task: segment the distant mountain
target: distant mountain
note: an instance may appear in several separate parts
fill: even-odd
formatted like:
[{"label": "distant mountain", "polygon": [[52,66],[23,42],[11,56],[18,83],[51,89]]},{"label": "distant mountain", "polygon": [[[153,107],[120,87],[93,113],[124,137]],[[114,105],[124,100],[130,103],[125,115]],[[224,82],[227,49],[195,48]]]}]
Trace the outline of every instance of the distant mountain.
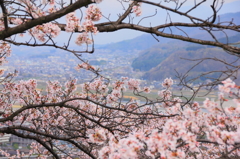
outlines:
[{"label": "distant mountain", "polygon": [[[193,44],[181,41],[171,41],[169,42],[164,44],[158,43],[160,44],[155,45],[149,49],[142,51],[139,57],[135,58],[132,63],[132,66],[134,70],[141,71],[149,71],[153,68],[157,66],[166,60],[169,56],[173,54],[174,57],[178,57],[179,52],[186,52],[191,54],[184,55],[186,54],[181,54],[182,56],[180,57],[189,58],[193,58],[188,55],[190,55],[196,56],[192,53],[200,50],[204,50],[205,52],[209,52],[212,50],[207,50],[207,48],[215,48],[212,46],[207,46],[195,44]],[[225,43],[235,43],[240,41],[240,34],[236,34],[238,35],[228,37],[228,39],[224,38],[220,38],[219,41]],[[155,79],[155,77],[149,76],[149,74],[148,74],[144,76],[144,78]],[[220,52],[222,52],[220,48]],[[208,54],[211,55],[211,53]]]},{"label": "distant mountain", "polygon": [[[162,43],[155,45],[149,49],[142,51],[139,57],[135,58],[132,63],[132,66],[134,70],[143,71],[148,71],[153,68],[157,66],[158,64],[162,62],[167,58],[173,53],[181,48],[185,43],[186,46],[186,43],[182,42],[173,42],[173,41],[166,44],[162,44]],[[183,45],[181,45],[182,43]]]},{"label": "distant mountain", "polygon": [[237,25],[240,25],[240,12],[237,12],[233,13],[228,13],[220,15],[217,19],[215,23],[216,23],[219,21],[227,23],[225,22],[231,22]]},{"label": "distant mountain", "polygon": [[[144,51],[144,53],[138,57],[133,61],[132,66],[135,70],[146,71],[142,78],[148,80],[162,80],[168,77],[172,77],[173,79],[176,74],[176,71],[181,74],[185,73],[197,63],[202,60],[194,61],[190,61],[185,59],[192,59],[192,60],[196,59],[213,58],[217,58],[227,62],[232,62],[238,59],[239,57],[226,53],[223,49],[215,47],[211,47],[203,45],[195,44],[184,42],[170,42],[166,44],[160,44],[156,45],[150,49]],[[228,68],[223,63],[211,60],[205,60],[187,74],[189,78],[195,77],[199,75],[204,72],[219,71],[225,70]],[[233,43],[240,42],[240,34],[236,35],[228,38],[228,43]],[[216,77],[220,74],[216,73],[212,73],[207,76],[210,77]],[[226,43],[225,38],[220,38],[219,41]],[[240,61],[237,62],[232,65],[240,65]],[[205,80],[203,77],[201,80]]]},{"label": "distant mountain", "polygon": [[[117,50],[125,51],[136,50],[143,50],[147,49],[156,44],[159,43],[151,34],[144,34],[140,36],[133,39],[121,41],[122,42],[113,43],[102,46],[98,46],[97,49]],[[165,43],[171,40],[171,39],[164,38],[160,37],[156,37],[160,42],[161,43]]]},{"label": "distant mountain", "polygon": [[[227,61],[228,62],[232,62],[238,59],[238,57],[229,54],[223,51],[222,49],[218,48],[209,48],[202,46],[194,46],[196,47],[191,46],[184,49],[180,49],[176,52],[172,53],[164,60],[155,67],[148,71],[144,74],[143,79],[152,80],[162,80],[168,77],[170,77],[175,78],[176,72],[176,71],[181,74],[185,73],[204,58],[216,58]],[[205,60],[198,65],[194,68],[188,73],[188,78],[196,77],[197,76],[204,72],[217,71],[222,71],[227,69],[225,65],[220,62],[215,61],[211,60]],[[207,76],[210,77],[216,77],[220,74],[218,73],[212,73]],[[200,60],[194,61],[190,61],[185,59],[200,59]],[[238,63],[233,63],[236,65],[240,65],[240,62],[236,62]],[[202,79],[200,80],[204,80],[206,79]]]},{"label": "distant mountain", "polygon": [[57,49],[56,49],[52,47],[34,47],[24,46],[20,46],[12,45],[12,54],[15,55],[23,57],[32,58],[45,58],[49,56],[54,56],[52,55],[58,54],[58,53]]},{"label": "distant mountain", "polygon": [[[113,50],[120,53],[128,55],[130,51],[134,52],[134,50],[143,50],[137,58],[133,60],[132,65],[134,70],[142,71],[146,72],[143,78],[150,80],[161,80],[167,77],[172,77],[175,75],[174,68],[181,73],[183,73],[193,65],[193,63],[185,60],[180,59],[180,57],[192,59],[207,57],[220,57],[221,59],[232,60],[237,57],[229,55],[218,48],[188,43],[180,40],[174,40],[169,38],[155,37],[161,41],[159,43],[151,34],[143,34],[143,35],[130,40],[127,40],[115,43],[103,45],[97,45],[95,54],[110,54],[111,56]],[[51,47],[41,47],[41,49],[32,47],[15,46],[12,47],[13,51],[13,55],[19,55],[23,57],[30,58],[46,58],[50,56],[62,56],[63,51],[60,51]],[[204,39],[208,39],[210,38],[208,34],[202,32],[199,28],[183,27],[180,29],[173,27],[171,31],[175,34],[179,34],[180,35],[184,34],[181,29],[186,31],[189,36]],[[209,71],[213,68],[225,69],[225,67],[217,63],[213,62],[206,62],[201,65],[193,70],[189,76],[193,76],[205,71]],[[223,37],[226,35],[222,32],[218,33],[220,34],[216,34],[220,42],[227,43],[234,43],[240,41],[240,34],[236,35],[232,34],[232,32],[226,32],[230,37]],[[235,13],[230,13],[222,15],[218,17],[222,21],[232,21],[237,24],[240,24],[240,12]],[[98,61],[94,60],[89,62],[96,65],[101,65],[105,63],[105,61]],[[170,32],[166,28],[166,32]],[[102,49],[105,51],[97,51]],[[76,50],[80,48],[76,48]]]},{"label": "distant mountain", "polygon": [[[236,60],[237,58],[236,56],[232,56],[223,51],[221,48],[217,48],[212,46],[202,45],[185,42],[177,40],[167,41],[165,44],[159,43],[146,50],[142,51],[139,57],[135,58],[132,63],[133,69],[137,71],[142,71],[146,72],[143,77],[143,79],[152,80],[161,80],[167,77],[173,77],[176,73],[174,69],[181,73],[185,72],[195,64],[192,62],[181,59],[179,58],[194,59],[198,59],[206,57],[217,57],[221,59],[232,60]],[[225,66],[217,62],[213,62],[209,60],[203,63],[190,72],[189,77],[197,75],[203,72],[219,69],[221,70],[225,69]],[[219,41],[223,43],[227,43],[231,44],[235,43],[240,42],[240,35],[232,32],[225,31],[229,35],[227,36],[222,32],[215,34]],[[187,29],[187,33],[193,37],[197,38],[210,40],[209,34],[203,32],[199,29],[193,28],[182,27],[182,29]],[[227,22],[232,21],[236,24],[240,25],[240,12],[235,13],[231,13],[225,14],[219,16],[220,20]],[[177,34],[182,34],[181,31],[175,28],[176,29],[171,30]],[[211,75],[212,77],[216,77],[217,73]]]},{"label": "distant mountain", "polygon": [[[156,37],[159,41],[159,42],[150,34],[144,34],[140,36],[133,39],[123,41],[104,45],[100,45],[96,46],[97,49],[101,49],[112,50],[116,51],[117,50],[124,51],[141,50],[145,50],[152,47],[153,46],[160,43],[163,44],[168,42],[172,40],[173,39],[161,37]],[[187,32],[188,36],[194,37],[207,40],[206,39],[210,40],[212,37],[205,31],[200,28],[184,27],[177,27],[179,28],[174,27],[170,27],[170,29],[166,28],[164,32],[167,33],[173,33],[178,35],[182,35],[186,36],[185,32],[186,34]],[[240,25],[240,12],[236,12],[238,13],[229,13],[221,15],[218,16],[215,23],[218,23],[219,21],[224,22],[228,22],[232,21],[235,24]],[[224,37],[225,33],[220,31],[218,32],[214,32],[214,35],[218,38]],[[234,36],[232,35],[236,34],[230,31],[225,31],[230,36]]]},{"label": "distant mountain", "polygon": [[227,38],[220,38],[218,41],[222,43],[229,44],[233,44],[240,41],[240,34],[236,34],[238,35],[231,36]]}]

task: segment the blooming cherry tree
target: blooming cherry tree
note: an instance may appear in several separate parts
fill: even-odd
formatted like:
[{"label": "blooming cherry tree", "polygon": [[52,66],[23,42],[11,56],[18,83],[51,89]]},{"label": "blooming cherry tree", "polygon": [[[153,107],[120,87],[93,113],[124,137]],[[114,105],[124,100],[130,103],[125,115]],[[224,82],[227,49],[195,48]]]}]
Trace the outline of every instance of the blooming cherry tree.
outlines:
[{"label": "blooming cherry tree", "polygon": [[[15,156],[0,149],[1,154],[9,158],[17,158],[33,156],[37,158],[106,158],[124,159],[131,158],[159,158],[163,159],[186,158],[198,158],[239,157],[240,132],[239,119],[240,108],[239,93],[240,87],[229,78],[225,78],[219,86],[219,102],[209,100],[208,98],[202,103],[194,102],[195,92],[189,99],[184,96],[176,96],[171,89],[173,82],[172,78],[167,78],[162,82],[163,89],[157,93],[157,98],[153,100],[146,97],[146,93],[151,93],[150,87],[142,87],[140,81],[136,79],[129,79],[125,77],[112,82],[100,74],[98,70],[83,60],[82,63],[76,66],[76,70],[85,69],[93,72],[98,76],[92,81],[80,84],[80,91],[76,91],[79,86],[76,79],[68,81],[63,85],[57,81],[49,81],[45,90],[37,90],[37,80],[32,79],[25,81],[12,82],[18,72],[4,74],[4,70],[0,70],[1,81],[0,100],[0,135],[12,134],[22,138],[32,139],[31,150],[26,154],[17,151]],[[2,12],[0,19],[0,65],[6,63],[11,51],[10,45],[45,46],[51,46],[71,52],[81,60],[80,53],[92,53],[94,49],[94,41],[93,35],[97,36],[98,32],[110,32],[122,29],[130,29],[150,33],[155,35],[207,45],[220,47],[235,54],[240,54],[240,48],[216,40],[212,31],[221,31],[225,28],[239,33],[239,27],[231,21],[227,24],[215,23],[218,8],[214,0],[211,8],[214,12],[206,20],[191,15],[191,11],[201,6],[204,0],[194,4],[188,11],[182,11],[181,7],[187,1],[181,2],[174,0],[166,1],[165,4],[142,0],[132,1],[117,0],[124,11],[113,21],[104,16],[100,6],[102,0],[72,0],[68,1],[54,0],[14,0],[10,1],[0,0],[0,4]],[[179,22],[172,22],[151,26],[142,26],[140,21],[150,16],[144,16],[141,8],[145,5],[149,5],[155,8],[163,9],[176,14],[183,15],[193,23]],[[203,40],[192,37],[176,35],[162,31],[162,29],[181,26],[201,28],[212,36],[213,40]],[[63,30],[70,34],[68,44],[58,45],[55,40]],[[77,51],[71,49],[69,44],[73,34],[77,34],[74,40],[76,45],[86,45],[87,51]],[[132,91],[134,96],[142,99],[142,101],[132,99],[122,100],[127,91]],[[134,23],[125,19],[133,17],[143,17],[139,22]],[[28,42],[23,42],[14,36],[18,35],[31,38]],[[228,108],[223,105],[229,100],[236,102]],[[12,108],[15,103],[20,103],[21,107],[16,110]],[[168,7],[169,3],[175,4],[174,8]],[[89,45],[93,45],[93,50],[88,50]],[[64,18],[65,24],[61,23]],[[80,11],[85,8],[85,12]]]}]

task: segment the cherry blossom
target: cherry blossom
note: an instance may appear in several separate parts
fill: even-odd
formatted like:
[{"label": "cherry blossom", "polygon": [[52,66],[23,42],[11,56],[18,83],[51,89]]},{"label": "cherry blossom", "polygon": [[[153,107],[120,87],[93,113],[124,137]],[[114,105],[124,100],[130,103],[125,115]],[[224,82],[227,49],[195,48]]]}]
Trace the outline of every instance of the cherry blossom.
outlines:
[{"label": "cherry blossom", "polygon": [[[239,86],[229,78],[223,81],[219,87],[219,99],[214,101],[207,98],[201,103],[196,101],[192,98],[177,96],[172,91],[173,79],[167,78],[162,82],[163,90],[157,90],[156,99],[149,99],[144,95],[151,92],[151,88],[146,86],[142,88],[140,80],[124,77],[112,82],[100,75],[97,69],[86,62],[76,65],[77,70],[84,69],[96,73],[96,78],[88,82],[81,83],[74,79],[61,83],[57,81],[48,81],[44,89],[39,90],[37,80],[33,79],[17,81],[12,80],[17,73],[4,74],[4,69],[0,70],[1,79],[0,100],[0,136],[10,133],[19,137],[32,139],[31,149],[28,154],[20,153],[20,150],[16,150],[16,155],[11,155],[4,151],[0,150],[1,155],[11,158],[19,158],[28,157],[34,154],[39,158],[101,158],[105,159],[110,158],[122,159],[135,158],[159,158],[163,159],[186,158],[219,158],[225,155],[229,158],[240,155],[239,145],[240,139],[239,112],[240,114]],[[26,45],[47,45],[52,41],[54,47],[58,47],[52,39],[59,36],[61,31],[72,32],[79,32],[75,41],[78,46],[93,44],[93,39],[88,36],[99,32],[96,23],[103,17],[98,4],[103,0],[90,0],[85,11],[81,16],[72,10],[68,11],[72,4],[79,1],[66,1],[68,6],[65,6],[65,2],[59,5],[60,1],[50,0],[33,1],[29,0],[18,0],[20,9],[13,8],[16,3],[8,8],[9,15],[17,13],[4,19],[4,14],[0,14],[0,31],[11,30],[25,26],[31,21],[41,21],[26,30],[18,32],[21,36],[27,32],[34,39],[34,44],[26,42]],[[0,40],[0,66],[4,65],[11,53],[10,45],[6,42]],[[56,21],[43,21],[50,15],[59,11],[65,11],[66,24],[61,24]],[[135,1],[130,6],[128,15],[133,13],[137,16],[142,15],[141,4]],[[124,14],[123,19],[112,23],[108,21],[104,27],[125,25]],[[225,106],[224,103],[231,100],[235,102],[229,106]],[[133,98],[125,98],[130,91]],[[16,103],[20,106],[16,111],[13,107]],[[13,37],[6,37],[4,41],[8,41]],[[67,44],[61,48],[67,50]],[[23,12],[22,16],[16,14]],[[56,18],[64,17],[62,15]],[[90,3],[98,3],[93,5]]]},{"label": "cherry blossom", "polygon": [[81,46],[83,44],[91,44],[94,42],[89,38],[88,33],[84,32],[84,33],[79,34],[75,42],[77,45]]},{"label": "cherry blossom", "polygon": [[85,18],[92,21],[99,21],[101,19],[102,15],[100,14],[102,14],[100,10],[97,6],[93,5],[91,5],[87,8],[86,13],[86,17]]},{"label": "cherry blossom", "polygon": [[92,33],[97,34],[98,32],[97,28],[93,26],[95,25],[93,23],[91,20],[87,20],[83,23],[83,27],[85,31],[89,33],[89,32]]},{"label": "cherry blossom", "polygon": [[136,15],[137,16],[141,16],[142,12],[141,5],[141,3],[136,3],[138,4],[134,5],[132,9],[133,11]]},{"label": "cherry blossom", "polygon": [[67,21],[66,26],[65,28],[67,32],[72,32],[76,30],[74,29],[78,29],[78,31],[81,31],[82,30],[80,25],[80,21],[79,18],[76,17],[75,12],[71,12],[73,13],[70,13],[66,15],[66,19]]},{"label": "cherry blossom", "polygon": [[166,78],[162,84],[162,86],[167,88],[172,86],[173,84],[173,80],[170,78]]},{"label": "cherry blossom", "polygon": [[129,90],[136,90],[134,89],[138,90],[139,89],[140,81],[135,79],[130,79],[129,78],[128,83]]},{"label": "cherry blossom", "polygon": [[79,64],[74,68],[77,70],[83,69],[90,70],[95,70],[95,68],[89,64],[85,62],[81,63],[83,64]]}]

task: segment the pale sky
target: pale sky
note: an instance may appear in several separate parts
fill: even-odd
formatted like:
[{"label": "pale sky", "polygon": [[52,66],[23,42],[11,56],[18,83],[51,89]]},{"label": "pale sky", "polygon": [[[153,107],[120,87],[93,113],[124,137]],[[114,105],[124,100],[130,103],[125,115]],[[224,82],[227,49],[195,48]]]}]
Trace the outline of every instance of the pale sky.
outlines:
[{"label": "pale sky", "polygon": [[[117,42],[125,40],[132,39],[145,33],[141,32],[132,30],[123,29],[125,30],[120,30],[115,32],[107,33],[98,33],[98,34],[94,36],[94,40],[95,44],[105,44]],[[123,9],[121,5],[118,1],[119,0],[103,0],[103,2],[99,4],[97,4],[105,16],[110,17],[110,19],[108,20],[116,20],[117,16],[117,14],[122,13],[123,13]],[[152,26],[162,24],[164,24],[166,19],[167,12],[164,10],[158,10],[158,14],[156,16],[142,20],[140,24],[143,25]],[[225,0],[224,6],[222,8],[219,13],[222,14],[232,12],[239,12],[240,10],[240,0]],[[208,1],[202,4],[204,4],[202,8],[193,12],[194,15],[203,17],[207,17],[211,16],[212,12],[212,10],[210,7],[212,0],[206,0]],[[146,16],[153,15],[155,12],[155,8],[153,8],[148,5],[142,5],[142,11],[144,16]],[[66,43],[66,38],[71,34],[62,32],[55,40],[59,43]],[[176,15],[171,15],[172,22],[173,21],[179,22],[183,21],[187,21],[182,16]],[[186,4],[183,8],[183,9],[188,10],[191,5],[193,5],[194,0],[188,0]],[[134,18],[134,22],[136,23],[143,17],[138,17],[140,18]],[[65,22],[65,18],[61,18],[59,22]],[[161,0],[164,5],[169,4],[163,1],[165,0]],[[73,38],[71,43],[75,44],[74,43],[75,39]],[[159,3],[159,0],[149,0],[154,2],[158,1]],[[103,18],[103,19],[104,22],[109,21]],[[26,41],[25,38],[20,38],[24,41]],[[77,34],[73,35],[76,37]],[[179,1],[183,1],[185,0],[181,0]],[[195,0],[198,1],[200,0]]]},{"label": "pale sky", "polygon": [[[100,33],[94,37],[96,45],[97,44],[103,44],[121,41],[134,38],[143,34],[142,32],[125,30],[121,30],[113,33]],[[121,13],[123,12],[120,4],[117,0],[103,0],[103,2],[99,4],[99,6],[103,12],[103,14],[107,16],[110,15],[110,19],[115,19],[116,17],[116,13]],[[219,13],[223,14],[231,12],[239,12],[240,10],[240,0],[226,0],[224,1],[224,5],[222,8]],[[165,22],[166,15],[166,11],[160,10],[155,18],[152,18],[148,20],[144,20],[143,23],[144,24],[150,25],[159,24],[159,21],[161,21],[160,23]],[[212,3],[212,0],[206,0],[208,1],[204,3],[203,9],[200,9],[195,12],[193,12],[195,16],[196,15],[201,16],[205,16],[209,17],[209,16],[212,12],[211,8],[209,7]],[[142,6],[143,14],[147,15],[151,15],[155,13],[155,9],[153,9],[148,5],[144,5],[146,6]],[[193,5],[194,0],[189,0],[185,5],[186,9]],[[172,15],[172,16],[173,21],[175,17],[176,20],[185,20],[181,18],[183,17]],[[163,2],[163,0],[162,1],[162,4],[167,4]],[[151,1],[155,1],[157,0],[153,0]],[[137,22],[137,18],[135,18],[136,20]]]},{"label": "pale sky", "polygon": [[237,0],[225,0],[226,4],[227,3],[235,1],[239,1]]}]

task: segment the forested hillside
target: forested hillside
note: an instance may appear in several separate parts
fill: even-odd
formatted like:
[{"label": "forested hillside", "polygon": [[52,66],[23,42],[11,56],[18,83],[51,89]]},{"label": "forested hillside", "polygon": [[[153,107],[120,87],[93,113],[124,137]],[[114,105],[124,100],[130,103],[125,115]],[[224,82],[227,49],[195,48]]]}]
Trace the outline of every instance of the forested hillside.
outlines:
[{"label": "forested hillside", "polygon": [[[142,78],[148,80],[162,80],[167,77],[173,77],[176,75],[176,71],[183,73],[193,66],[197,61],[193,62],[189,62],[180,58],[184,57],[186,59],[195,59],[210,58],[219,57],[228,61],[235,60],[237,56],[232,56],[226,53],[222,49],[216,48],[213,46],[208,46],[193,44],[181,41],[175,40],[165,41],[158,43],[143,51],[141,53],[138,57],[133,60],[132,66],[135,71],[141,71],[145,72]],[[221,70],[226,69],[224,65],[218,62],[214,62],[207,60],[201,64],[194,69],[188,77],[192,77],[206,71]],[[208,33],[203,33],[201,29],[191,28],[187,27],[175,28],[174,27],[170,30],[180,35],[184,34],[183,30],[187,31],[188,35],[202,39],[211,39],[211,37]],[[227,31],[228,36],[224,36],[226,32],[222,32],[214,35],[218,38],[219,42],[232,44],[233,45],[239,45],[240,38],[240,34],[237,35]],[[235,13],[230,13],[221,15],[217,18],[219,19],[227,21],[233,17],[232,19],[236,24],[240,24],[240,12]],[[218,74],[217,73],[210,75],[214,77]]]},{"label": "forested hillside", "polygon": [[[132,66],[134,70],[141,71],[149,71],[150,69],[155,67],[162,62],[173,53],[179,49],[182,49],[180,44],[178,43],[176,43],[162,44],[161,43],[154,46],[149,49],[142,51],[139,57],[138,57],[132,62]],[[179,42],[181,43],[183,42]]]},{"label": "forested hillside", "polygon": [[[155,67],[148,71],[144,74],[143,78],[149,80],[162,80],[167,77],[174,77],[177,73],[183,74],[185,73],[196,64],[201,61],[200,59],[209,58],[218,58],[229,62],[233,62],[236,60],[236,56],[231,56],[233,55],[228,54],[221,49],[217,48],[204,48],[190,46],[185,49],[180,49],[180,50],[173,53],[163,61],[160,63]],[[191,71],[188,75],[189,78],[195,77],[199,75],[204,72],[217,71],[225,70],[227,69],[225,65],[220,62],[211,60],[205,60],[193,69]],[[212,73],[209,77],[215,77],[220,74],[216,73]],[[186,59],[198,59],[200,60],[194,61],[188,61]],[[200,80],[204,81],[205,79],[204,78],[200,79]]]},{"label": "forested hillside", "polygon": [[[236,60],[236,56],[229,55],[223,50],[219,48],[194,44],[183,42],[176,41],[172,41],[165,44],[160,44],[153,46],[153,47],[142,52],[140,56],[135,59],[132,64],[133,69],[137,71],[145,71],[147,72],[143,75],[143,79],[150,80],[162,80],[167,77],[173,77],[176,75],[176,71],[180,73],[184,73],[186,72],[199,61],[190,62],[185,59],[189,59],[193,60],[195,59],[212,58],[219,58],[227,61],[232,62]],[[226,69],[226,66],[222,63],[210,60],[206,60],[193,69],[189,75],[190,78],[200,74],[201,72],[217,71]],[[234,36],[228,37],[228,41],[226,38],[220,38],[219,41],[231,43],[236,43],[240,41],[240,34]],[[219,74],[214,73],[209,76],[215,77]]]}]

